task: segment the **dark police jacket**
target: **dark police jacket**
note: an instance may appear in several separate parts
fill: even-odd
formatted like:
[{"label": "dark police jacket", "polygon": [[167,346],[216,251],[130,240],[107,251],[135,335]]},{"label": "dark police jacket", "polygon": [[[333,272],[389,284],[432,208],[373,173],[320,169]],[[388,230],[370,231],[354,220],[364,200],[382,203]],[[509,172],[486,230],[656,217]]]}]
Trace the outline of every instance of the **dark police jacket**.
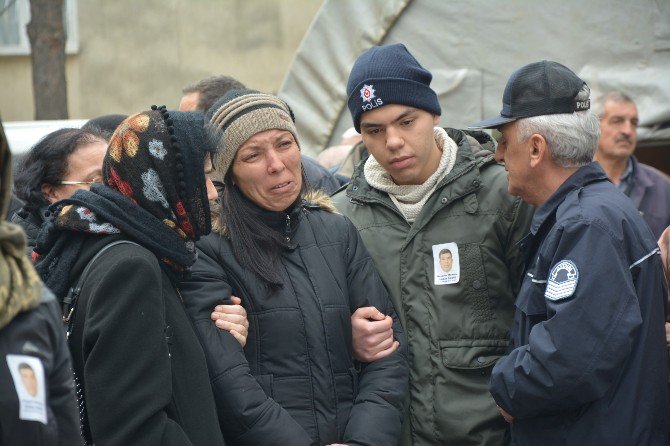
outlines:
[{"label": "dark police jacket", "polygon": [[656,239],[628,198],[609,182],[599,165],[592,163],[578,169],[537,211],[531,227],[531,234],[520,242],[520,248],[529,254],[526,273],[516,303],[517,309],[512,334],[513,351],[498,362],[493,370],[490,390],[498,405],[515,417],[512,427],[513,445],[667,445],[668,362],[664,331],[664,310],[665,283]]}]

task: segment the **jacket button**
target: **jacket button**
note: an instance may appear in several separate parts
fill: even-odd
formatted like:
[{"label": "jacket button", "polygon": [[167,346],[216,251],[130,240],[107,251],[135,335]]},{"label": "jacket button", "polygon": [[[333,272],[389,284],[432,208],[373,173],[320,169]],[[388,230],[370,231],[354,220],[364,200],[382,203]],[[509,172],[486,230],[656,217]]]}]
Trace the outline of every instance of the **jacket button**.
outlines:
[{"label": "jacket button", "polygon": [[472,183],[474,187],[478,187],[480,185],[480,181],[478,179],[474,179]]},{"label": "jacket button", "polygon": [[475,289],[480,289],[482,285],[481,281],[478,279],[477,279],[473,281],[472,286]]},{"label": "jacket button", "polygon": [[484,364],[486,361],[484,357],[482,356],[478,356],[480,357],[477,357],[476,361],[480,364]]},{"label": "jacket button", "polygon": [[449,200],[445,197],[442,197],[441,202],[442,204],[446,204],[448,201]]}]

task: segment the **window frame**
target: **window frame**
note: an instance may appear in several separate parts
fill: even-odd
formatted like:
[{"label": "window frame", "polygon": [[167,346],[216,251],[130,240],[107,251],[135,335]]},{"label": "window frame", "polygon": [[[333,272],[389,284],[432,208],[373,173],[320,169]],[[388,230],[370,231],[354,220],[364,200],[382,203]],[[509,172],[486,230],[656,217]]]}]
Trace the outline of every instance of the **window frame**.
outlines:
[{"label": "window frame", "polygon": [[[19,28],[19,44],[6,44],[0,41],[0,56],[26,56],[31,54],[30,43],[27,32],[27,25],[30,21],[31,17],[30,10],[30,0],[16,0],[12,7],[15,7],[17,12],[17,25]],[[65,12],[66,42],[65,49],[65,53],[69,55],[79,53],[79,37],[77,7],[77,0],[64,0]]]}]

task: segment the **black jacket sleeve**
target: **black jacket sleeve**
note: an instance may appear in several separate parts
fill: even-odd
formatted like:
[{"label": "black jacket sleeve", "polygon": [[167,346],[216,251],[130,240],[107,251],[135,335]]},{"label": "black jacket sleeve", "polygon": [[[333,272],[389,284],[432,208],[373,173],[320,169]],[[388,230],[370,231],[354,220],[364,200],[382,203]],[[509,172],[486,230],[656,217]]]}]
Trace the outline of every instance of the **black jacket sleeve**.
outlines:
[{"label": "black jacket sleeve", "polygon": [[264,444],[275,444],[311,445],[312,441],[310,437],[299,424],[278,404],[267,396],[251,372],[242,347],[236,339],[229,333],[216,327],[210,316],[216,305],[229,303],[232,289],[218,255],[219,251],[215,246],[218,241],[218,236],[211,236],[198,242],[198,259],[191,269],[191,277],[181,285],[182,295],[187,312],[193,321],[205,353],[215,398],[220,425],[225,438],[240,446]]},{"label": "black jacket sleeve", "polygon": [[404,404],[408,391],[408,377],[407,344],[404,332],[391,303],[388,294],[360,237],[353,224],[347,218],[349,245],[347,256],[348,268],[347,274],[352,314],[358,307],[373,306],[388,315],[392,316],[394,321],[393,328],[395,339],[400,342],[400,347],[389,356],[371,363],[363,364],[359,376],[359,391],[350,414],[343,441],[351,445],[396,445],[399,439],[403,420]]},{"label": "black jacket sleeve", "polygon": [[[190,441],[178,423],[168,418],[165,410],[172,398],[172,374],[168,346],[165,337],[165,309],[162,293],[162,273],[157,259],[147,251],[139,251],[138,247],[124,245],[110,249],[108,255],[92,267],[86,285],[91,284],[88,310],[83,340],[84,374],[89,424],[97,446],[114,445],[191,445]],[[119,255],[111,256],[115,250]],[[88,291],[84,288],[82,294]]]},{"label": "black jacket sleeve", "polygon": [[73,382],[72,367],[70,356],[62,325],[62,319],[59,306],[54,298],[50,297],[46,303],[49,335],[53,346],[53,366],[48,378],[49,388],[49,405],[55,417],[58,430],[59,445],[66,446],[75,445],[83,443],[79,427],[79,420],[77,415],[76,398]]}]

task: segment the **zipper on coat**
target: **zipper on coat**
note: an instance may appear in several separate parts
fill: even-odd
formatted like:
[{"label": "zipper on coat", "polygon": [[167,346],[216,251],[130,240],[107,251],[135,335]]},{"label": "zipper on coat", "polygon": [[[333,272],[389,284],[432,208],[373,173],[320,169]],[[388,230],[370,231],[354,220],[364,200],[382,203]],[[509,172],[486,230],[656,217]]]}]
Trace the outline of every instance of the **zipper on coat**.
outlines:
[{"label": "zipper on coat", "polygon": [[291,219],[289,214],[287,214],[286,217],[285,236],[285,241],[288,242],[290,241],[290,235],[289,237],[291,226]]}]

